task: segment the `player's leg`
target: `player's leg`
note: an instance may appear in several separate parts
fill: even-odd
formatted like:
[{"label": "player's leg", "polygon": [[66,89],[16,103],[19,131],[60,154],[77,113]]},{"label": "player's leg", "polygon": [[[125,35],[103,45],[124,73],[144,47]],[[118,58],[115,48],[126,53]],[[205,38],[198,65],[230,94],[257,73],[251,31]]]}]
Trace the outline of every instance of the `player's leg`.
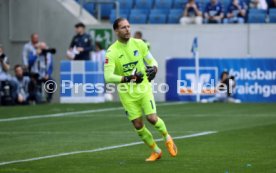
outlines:
[{"label": "player's leg", "polygon": [[157,116],[156,111],[156,107],[154,98],[152,93],[149,93],[144,97],[142,101],[143,109],[147,119],[162,135],[163,136],[166,143],[167,148],[169,152],[173,157],[177,155],[177,148],[172,138],[169,134],[167,130],[166,126],[164,122],[161,118]]},{"label": "player's leg", "polygon": [[165,124],[163,120],[159,117],[158,117],[156,113],[152,113],[154,114],[150,114],[146,115],[146,117],[148,121],[149,122],[160,132],[163,137],[165,141],[169,138],[169,135]]},{"label": "player's leg", "polygon": [[132,122],[135,128],[137,133],[144,142],[144,143],[150,147],[153,151],[149,158],[146,159],[146,161],[154,161],[160,159],[162,155],[162,151],[161,150],[158,146],[154,140],[152,135],[151,133],[146,127],[143,122],[142,117],[139,117],[139,118],[132,120]]},{"label": "player's leg", "polygon": [[147,145],[153,150],[153,152],[149,158],[145,161],[154,161],[160,158],[161,158],[162,152],[154,140],[152,135],[148,129],[146,127],[143,122],[142,115],[142,111],[140,106],[139,103],[130,101],[126,102],[128,101],[121,99],[123,105],[126,111],[128,118],[132,123],[135,128],[136,131],[139,136],[144,142]]}]

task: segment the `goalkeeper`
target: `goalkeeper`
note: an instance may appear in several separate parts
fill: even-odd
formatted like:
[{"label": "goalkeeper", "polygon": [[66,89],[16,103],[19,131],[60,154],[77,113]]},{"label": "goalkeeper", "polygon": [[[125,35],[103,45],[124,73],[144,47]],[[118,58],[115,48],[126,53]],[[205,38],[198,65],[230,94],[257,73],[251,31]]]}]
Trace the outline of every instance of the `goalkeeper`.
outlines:
[{"label": "goalkeeper", "polygon": [[152,153],[145,161],[155,161],[161,158],[162,152],[154,140],[151,133],[144,124],[142,116],[144,112],[146,118],[162,135],[169,153],[174,158],[177,154],[177,149],[171,136],[169,135],[163,120],[157,116],[155,102],[152,91],[151,80],[153,80],[157,72],[158,64],[149,51],[147,45],[142,40],[131,38],[130,25],[126,18],[119,18],[114,21],[113,28],[117,36],[118,40],[109,47],[106,54],[106,58],[104,68],[104,74],[106,83],[118,83],[119,97],[129,119],[133,124],[137,133],[144,142],[147,145],[152,149]]}]

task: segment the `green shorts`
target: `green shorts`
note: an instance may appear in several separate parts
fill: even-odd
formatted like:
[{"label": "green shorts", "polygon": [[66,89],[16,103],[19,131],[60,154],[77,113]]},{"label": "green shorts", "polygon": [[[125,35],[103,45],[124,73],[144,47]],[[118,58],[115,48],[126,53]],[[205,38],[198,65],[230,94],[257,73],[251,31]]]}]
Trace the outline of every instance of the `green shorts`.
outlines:
[{"label": "green shorts", "polygon": [[131,100],[121,99],[122,104],[126,112],[126,114],[129,120],[131,121],[140,117],[144,114],[144,115],[148,115],[156,113],[156,106],[153,94],[151,93],[147,93],[149,94],[146,94],[142,97],[136,100]]}]

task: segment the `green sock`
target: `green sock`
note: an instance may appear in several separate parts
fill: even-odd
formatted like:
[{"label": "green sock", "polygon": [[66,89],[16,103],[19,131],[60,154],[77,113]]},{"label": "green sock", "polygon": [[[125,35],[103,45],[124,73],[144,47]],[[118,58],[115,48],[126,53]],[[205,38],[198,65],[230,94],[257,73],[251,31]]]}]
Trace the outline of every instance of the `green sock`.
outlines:
[{"label": "green sock", "polygon": [[166,126],[164,122],[161,118],[158,117],[158,119],[155,125],[154,125],[157,130],[161,133],[165,141],[168,140],[169,137],[168,132]]},{"label": "green sock", "polygon": [[161,150],[157,145],[154,140],[152,135],[148,129],[144,126],[139,130],[136,130],[138,134],[144,142],[146,144],[153,150],[156,152],[160,153],[161,151]]}]

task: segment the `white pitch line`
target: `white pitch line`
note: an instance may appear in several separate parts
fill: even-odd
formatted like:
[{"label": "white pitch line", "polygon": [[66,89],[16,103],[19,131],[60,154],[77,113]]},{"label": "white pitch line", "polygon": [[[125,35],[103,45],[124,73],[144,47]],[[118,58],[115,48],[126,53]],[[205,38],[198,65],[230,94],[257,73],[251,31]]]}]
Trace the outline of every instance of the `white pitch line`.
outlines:
[{"label": "white pitch line", "polygon": [[[76,151],[64,153],[60,153],[58,154],[45,156],[32,158],[27,159],[10,161],[4,162],[0,162],[0,166],[12,164],[18,163],[29,162],[34,161],[47,159],[54,158],[71,155],[86,153],[91,153],[103,151],[115,149],[121,148],[138,145],[145,144],[142,142],[134,142],[132,143],[124,144],[113,146],[111,146],[90,150]],[[207,132],[203,132],[187,135],[182,136],[174,137],[174,139],[181,139],[190,138],[207,135],[213,134],[218,132],[216,131],[205,131]],[[161,141],[164,139],[158,139],[155,141]]]},{"label": "white pitch line", "polygon": [[[123,110],[123,107],[113,107],[111,108],[107,108],[92,110],[80,111],[72,112],[58,113],[54,114],[36,115],[28,116],[18,117],[10,118],[0,119],[0,122],[7,122],[23,120],[36,119],[44,118],[59,117],[74,115],[88,114],[91,113],[106,112],[110,111]],[[172,105],[183,104],[183,102],[175,102],[171,103],[166,103],[158,104],[158,106],[165,106]]]}]

